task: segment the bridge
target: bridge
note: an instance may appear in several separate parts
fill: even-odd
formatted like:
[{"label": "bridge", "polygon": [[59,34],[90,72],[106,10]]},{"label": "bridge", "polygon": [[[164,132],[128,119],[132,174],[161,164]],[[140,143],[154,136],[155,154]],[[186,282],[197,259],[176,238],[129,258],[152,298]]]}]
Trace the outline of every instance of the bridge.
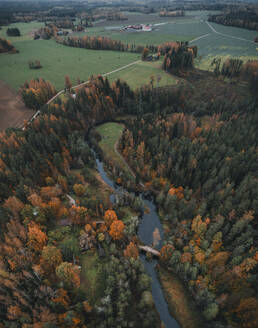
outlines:
[{"label": "bridge", "polygon": [[153,255],[158,257],[160,256],[160,252],[157,250],[149,246],[138,246],[139,249],[146,252],[153,254]]}]

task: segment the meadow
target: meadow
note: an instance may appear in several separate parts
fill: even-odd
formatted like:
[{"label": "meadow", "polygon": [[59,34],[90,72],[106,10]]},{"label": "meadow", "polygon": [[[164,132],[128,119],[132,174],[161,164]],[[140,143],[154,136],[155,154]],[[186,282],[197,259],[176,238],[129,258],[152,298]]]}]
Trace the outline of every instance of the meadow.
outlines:
[{"label": "meadow", "polygon": [[[64,76],[68,73],[73,84],[77,84],[78,79],[85,82],[93,74],[104,74],[140,59],[140,54],[105,51],[97,51],[67,47],[57,43],[53,40],[33,40],[33,32],[40,27],[42,23],[33,22],[29,23],[15,23],[11,27],[19,27],[22,36],[8,38],[21,53],[15,54],[0,54],[0,78],[17,90],[25,81],[33,78],[42,77],[54,84],[57,90],[64,89]],[[86,34],[96,36],[106,36],[126,43],[145,44],[159,44],[166,41],[176,40],[187,41],[198,46],[199,57],[196,62],[197,66],[202,69],[209,69],[210,63],[215,56],[228,56],[241,57],[245,60],[258,58],[258,46],[252,41],[256,32],[233,27],[228,27],[210,23],[218,32],[230,35],[223,36],[214,32],[206,23],[208,12],[196,12],[186,12],[186,17],[176,18],[161,18],[157,15],[135,14],[128,14],[129,20],[125,22],[112,22],[113,27],[126,25],[132,22],[139,23],[143,22],[157,24],[152,32],[122,32],[112,29],[108,26],[96,26],[80,33],[72,34],[82,36]],[[160,61],[151,63],[140,63],[110,75],[109,79],[113,80],[119,78],[126,80],[133,89],[150,82],[151,75],[156,77],[160,74],[161,79],[157,86],[173,84],[177,81],[171,76],[160,70]],[[38,70],[31,70],[28,66],[28,60],[40,60],[43,69]],[[0,30],[0,37],[6,37],[6,26]],[[243,38],[247,40],[238,40],[233,37]],[[103,22],[97,22],[96,25],[103,25]],[[198,39],[207,34],[208,36]]]},{"label": "meadow", "polygon": [[112,123],[107,123],[100,125],[96,128],[96,131],[100,134],[101,138],[99,145],[105,155],[109,160],[113,159],[121,165],[123,166],[124,164],[115,149],[115,145],[120,138],[124,129],[124,128],[123,124],[114,123],[110,122]]},{"label": "meadow", "polygon": [[122,80],[127,82],[132,89],[138,88],[145,84],[150,84],[151,78],[152,77],[154,78],[153,85],[154,87],[158,87],[170,85],[173,85],[177,83],[177,78],[168,73],[161,69],[162,61],[152,62],[144,62],[140,61],[134,65],[127,68],[119,72],[112,74],[108,77],[111,82],[119,78]]},{"label": "meadow", "polygon": [[[42,77],[54,84],[57,90],[64,89],[64,77],[67,73],[69,75],[73,84],[77,84],[78,77],[82,81],[87,81],[91,75],[99,74],[103,74],[128,64],[139,59],[140,55],[129,53],[122,53],[110,51],[98,51],[67,47],[57,43],[53,40],[27,40],[23,42],[13,43],[20,53],[11,55],[7,54],[1,54],[0,69],[0,78],[17,90],[25,81],[33,78]],[[30,70],[28,64],[28,60],[40,60],[41,64],[43,68],[39,70]]]}]

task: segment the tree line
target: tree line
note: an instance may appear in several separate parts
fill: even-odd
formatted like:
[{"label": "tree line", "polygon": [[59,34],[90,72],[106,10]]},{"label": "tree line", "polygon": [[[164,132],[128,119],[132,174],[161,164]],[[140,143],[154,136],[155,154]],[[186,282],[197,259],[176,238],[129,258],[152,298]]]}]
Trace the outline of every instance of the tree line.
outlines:
[{"label": "tree line", "polygon": [[252,8],[243,9],[241,8],[242,9],[230,10],[228,13],[210,15],[208,19],[208,21],[229,26],[234,26],[242,28],[244,28],[252,30],[258,30],[258,21],[257,23],[258,16],[257,12]]}]

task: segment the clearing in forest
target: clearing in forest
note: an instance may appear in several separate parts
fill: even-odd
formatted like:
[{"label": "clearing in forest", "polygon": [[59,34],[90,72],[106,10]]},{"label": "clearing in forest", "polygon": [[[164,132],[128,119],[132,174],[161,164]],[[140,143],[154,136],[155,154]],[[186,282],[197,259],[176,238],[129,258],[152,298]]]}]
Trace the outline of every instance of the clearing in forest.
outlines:
[{"label": "clearing in forest", "polygon": [[118,151],[117,146],[119,140],[122,135],[122,133],[124,129],[124,125],[119,123],[109,122],[111,123],[106,123],[101,125],[96,128],[96,131],[100,134],[101,138],[99,145],[102,150],[104,154],[106,159],[115,162],[117,165],[131,176],[135,177],[134,173],[132,171],[128,165]]}]

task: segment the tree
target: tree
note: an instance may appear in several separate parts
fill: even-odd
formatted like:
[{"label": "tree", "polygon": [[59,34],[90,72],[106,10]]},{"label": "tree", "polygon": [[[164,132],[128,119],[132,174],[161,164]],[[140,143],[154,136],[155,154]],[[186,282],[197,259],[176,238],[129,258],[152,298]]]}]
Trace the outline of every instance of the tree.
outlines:
[{"label": "tree", "polygon": [[107,227],[110,227],[112,223],[116,220],[117,220],[117,216],[114,210],[106,210],[104,216],[104,220],[106,224]]},{"label": "tree", "polygon": [[84,185],[80,184],[74,184],[73,189],[77,197],[80,197],[84,195],[86,191],[86,187]]},{"label": "tree", "polygon": [[27,240],[28,247],[37,252],[40,252],[46,244],[47,240],[47,235],[41,230],[40,226],[33,222],[29,224],[28,229],[28,242]]},{"label": "tree", "polygon": [[72,85],[69,75],[65,75],[65,89],[70,90],[72,86]]},{"label": "tree", "polygon": [[240,300],[240,303],[237,308],[232,311],[237,315],[239,321],[237,322],[241,323],[241,327],[246,328],[251,328],[258,327],[258,319],[257,315],[258,311],[258,303],[257,298],[253,297],[247,297],[249,298],[244,298]]},{"label": "tree", "polygon": [[24,205],[17,197],[13,196],[11,196],[5,201],[4,206],[5,207],[10,209],[13,214],[15,218],[18,218],[20,211],[23,209]]},{"label": "tree", "polygon": [[164,263],[165,262],[169,261],[170,257],[172,256],[173,252],[175,249],[172,245],[165,245],[161,248],[160,255],[161,259]]},{"label": "tree", "polygon": [[42,252],[40,260],[40,265],[43,271],[48,275],[55,273],[56,267],[60,265],[62,262],[62,255],[60,249],[59,249],[54,246],[44,246]]},{"label": "tree", "polygon": [[205,309],[203,313],[204,315],[207,320],[213,320],[217,315],[219,311],[219,309],[218,305],[214,302],[209,304],[208,305]]},{"label": "tree", "polygon": [[69,287],[73,287],[78,288],[80,285],[80,272],[78,266],[71,264],[73,263],[66,262],[62,262],[56,269],[56,273],[57,277]]},{"label": "tree", "polygon": [[132,242],[130,242],[129,245],[127,245],[126,249],[124,251],[124,256],[127,257],[131,258],[135,258],[135,259],[139,257],[139,254],[137,246]]},{"label": "tree", "polygon": [[120,220],[116,220],[111,224],[109,233],[111,237],[115,240],[119,240],[123,238],[123,234],[125,227],[124,222]]},{"label": "tree", "polygon": [[142,55],[142,59],[143,61],[147,59],[149,53],[149,49],[145,47],[143,50]]}]

